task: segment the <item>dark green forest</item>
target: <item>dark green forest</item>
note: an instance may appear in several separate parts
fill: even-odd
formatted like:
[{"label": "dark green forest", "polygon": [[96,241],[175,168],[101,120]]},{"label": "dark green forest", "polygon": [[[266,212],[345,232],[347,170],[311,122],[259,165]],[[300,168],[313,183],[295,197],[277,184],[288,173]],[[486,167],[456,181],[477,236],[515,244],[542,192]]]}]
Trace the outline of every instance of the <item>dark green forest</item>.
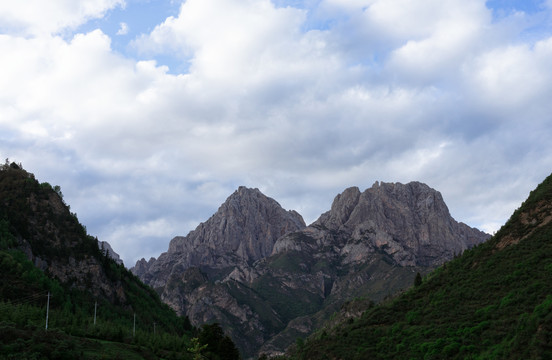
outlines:
[{"label": "dark green forest", "polygon": [[[207,324],[199,328],[194,328],[186,317],[180,317],[162,301],[154,290],[145,285],[123,266],[116,263],[99,249],[97,239],[89,235],[65,202],[60,187],[39,182],[18,164],[6,162],[0,169],[0,270],[2,277],[0,288],[0,359],[197,359],[239,359],[240,355],[231,339],[225,335],[218,324]],[[41,270],[34,264],[39,261],[62,268],[87,264],[95,271],[61,280],[51,274],[52,267]],[[102,291],[103,287],[117,291]],[[29,254],[35,259],[33,263]]]},{"label": "dark green forest", "polygon": [[297,344],[288,356],[289,359],[552,359],[552,175],[537,187],[503,227],[488,241],[465,252],[460,256],[442,265],[404,293],[377,306],[367,308],[359,318],[351,318],[336,326],[321,329],[306,340],[298,339]]}]

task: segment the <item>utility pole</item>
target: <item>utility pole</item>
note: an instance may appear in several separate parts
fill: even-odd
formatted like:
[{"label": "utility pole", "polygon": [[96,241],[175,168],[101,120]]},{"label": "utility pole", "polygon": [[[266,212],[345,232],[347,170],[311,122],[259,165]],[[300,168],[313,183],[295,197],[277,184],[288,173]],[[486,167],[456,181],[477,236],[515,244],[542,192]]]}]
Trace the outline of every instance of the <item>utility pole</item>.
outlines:
[{"label": "utility pole", "polygon": [[96,313],[97,305],[97,301],[95,302],[94,315],[94,327],[96,324]]},{"label": "utility pole", "polygon": [[154,336],[156,333],[156,323],[155,322],[153,323],[154,329]]},{"label": "utility pole", "polygon": [[48,292],[47,308],[46,317],[46,321],[45,330],[49,329],[48,328],[48,322],[49,310],[49,306],[50,292]]},{"label": "utility pole", "polygon": [[136,315],[134,312],[134,317],[133,332],[133,337],[135,337],[135,329],[136,319]]}]

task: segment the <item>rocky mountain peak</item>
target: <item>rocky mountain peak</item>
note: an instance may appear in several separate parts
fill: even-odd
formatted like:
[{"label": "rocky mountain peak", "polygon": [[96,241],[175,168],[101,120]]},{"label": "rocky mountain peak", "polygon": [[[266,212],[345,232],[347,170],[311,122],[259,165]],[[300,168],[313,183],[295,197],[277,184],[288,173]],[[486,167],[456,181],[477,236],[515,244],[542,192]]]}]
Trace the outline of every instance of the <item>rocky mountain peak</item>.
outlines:
[{"label": "rocky mountain peak", "polygon": [[219,207],[217,212],[208,220],[200,225],[185,238],[177,237],[171,241],[169,252],[179,253],[204,252],[206,256],[200,256],[195,259],[190,258],[190,266],[194,266],[210,264],[216,265],[209,260],[215,260],[211,257],[233,254],[246,261],[255,261],[270,254],[275,240],[286,233],[300,229],[306,226],[303,219],[297,212],[284,210],[275,200],[264,195],[257,189],[252,189],[241,186]]},{"label": "rocky mountain peak", "polygon": [[105,256],[107,256],[115,261],[116,263],[120,265],[124,265],[122,258],[121,260],[119,254],[114,251],[110,244],[106,241],[99,241],[98,244],[100,249]]},{"label": "rocky mountain peak", "polygon": [[[393,258],[396,263],[402,266],[436,266],[469,248],[487,239],[488,235],[478,230],[457,222],[452,218],[441,194],[427,185],[419,182],[411,182],[407,184],[378,182],[361,193],[357,187],[349,188],[335,197],[330,211],[326,212],[308,228],[302,232],[306,235],[318,239],[320,243],[326,243],[331,237],[333,244],[342,248],[340,255],[345,257],[346,261],[354,262],[363,260],[368,252],[381,251]],[[293,249],[302,249],[306,244],[299,244],[290,237],[284,237],[275,244],[273,254]],[[328,233],[335,234],[328,238]]]},{"label": "rocky mountain peak", "polygon": [[411,182],[407,184],[377,182],[370,188],[366,189],[362,194],[357,187],[350,187],[335,197],[331,209],[320,217],[315,223],[334,230],[354,229],[357,225],[369,219],[389,220],[396,221],[396,217],[391,216],[393,212],[405,213],[410,211],[420,218],[430,216],[443,217],[450,217],[448,209],[440,193],[425,184],[417,182]]},{"label": "rocky mountain peak", "polygon": [[206,222],[202,223],[185,237],[179,236],[172,239],[169,246],[168,252],[164,253],[155,261],[139,261],[132,271],[144,281],[154,286],[163,286],[167,274],[175,265],[180,269],[186,269],[190,267],[196,267],[220,269],[234,266],[238,264],[251,263],[262,258],[269,256],[276,240],[287,233],[299,230],[306,226],[302,217],[296,211],[286,211],[273,199],[264,195],[260,190],[240,186],[219,208]]},{"label": "rocky mountain peak", "polygon": [[338,228],[344,225],[349,219],[351,214],[357,205],[360,197],[361,193],[358,187],[350,187],[345,190],[340,194],[336,196],[332,204],[331,209],[327,214],[327,219],[323,220],[329,228]]},{"label": "rocky mountain peak", "polygon": [[487,235],[452,219],[440,193],[424,184],[415,181],[407,184],[378,182],[363,192],[357,187],[349,187],[336,196],[329,210],[307,228],[299,213],[284,210],[276,201],[264,195],[261,191],[241,186],[220,206],[216,213],[186,236],[172,239],[168,251],[156,259],[138,261],[132,270],[139,278],[159,291],[162,299],[180,314],[186,314],[194,324],[217,321],[230,331],[245,355],[253,356],[263,345],[262,352],[275,355],[296,338],[298,333],[308,334],[313,328],[311,315],[320,310],[320,319],[332,313],[342,300],[356,296],[365,296],[378,300],[412,282],[416,271],[425,271],[451,258],[465,249],[486,239]]}]

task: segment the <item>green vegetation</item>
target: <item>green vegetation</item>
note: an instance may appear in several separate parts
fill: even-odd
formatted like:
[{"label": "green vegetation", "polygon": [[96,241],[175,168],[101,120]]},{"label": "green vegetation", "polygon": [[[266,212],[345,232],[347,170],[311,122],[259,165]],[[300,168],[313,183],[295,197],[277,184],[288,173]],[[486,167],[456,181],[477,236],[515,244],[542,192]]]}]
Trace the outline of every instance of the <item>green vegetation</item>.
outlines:
[{"label": "green vegetation", "polygon": [[226,284],[229,293],[237,300],[240,305],[248,305],[255,313],[259,314],[261,320],[266,326],[268,331],[277,331],[283,329],[285,325],[274,312],[269,301],[263,298],[253,290],[247,287],[242,283],[234,281],[228,281]]},{"label": "green vegetation", "polygon": [[419,286],[422,284],[422,278],[420,273],[418,272],[416,275],[414,282],[414,286],[418,287]]},{"label": "green vegetation", "polygon": [[[99,249],[97,239],[89,235],[63,200],[60,187],[38,182],[19,165],[7,164],[0,167],[0,272],[3,278],[0,287],[0,359],[192,359],[196,355],[189,350],[193,348],[192,339],[199,342],[200,356],[207,359],[238,359],[233,342],[213,325],[199,329],[192,327],[187,317],[179,317],[161,300],[155,291],[142,283],[123,266],[116,263]],[[51,274],[60,272],[71,275],[62,281]],[[35,263],[42,264],[42,271],[29,260],[30,253]],[[46,330],[46,315],[48,311],[48,325]],[[59,269],[70,269],[66,273]]]},{"label": "green vegetation", "polygon": [[270,303],[277,313],[281,315],[285,323],[299,316],[311,314],[319,310],[323,300],[320,296],[301,288],[295,289],[281,286],[280,281],[269,273],[267,273],[256,279],[253,284],[253,288],[262,299],[270,299]]},{"label": "green vegetation", "polygon": [[495,236],[485,243],[467,251],[461,256],[441,266],[403,294],[365,311],[361,317],[348,320],[332,328],[321,329],[294,350],[291,359],[524,359],[551,359],[552,353],[552,220],[552,175],[536,189]]},{"label": "green vegetation", "polygon": [[224,334],[222,329],[218,323],[208,324],[202,326],[198,339],[198,344],[205,344],[202,354],[204,356],[213,357],[222,360],[230,360],[239,358],[239,353],[236,347],[230,338]]}]

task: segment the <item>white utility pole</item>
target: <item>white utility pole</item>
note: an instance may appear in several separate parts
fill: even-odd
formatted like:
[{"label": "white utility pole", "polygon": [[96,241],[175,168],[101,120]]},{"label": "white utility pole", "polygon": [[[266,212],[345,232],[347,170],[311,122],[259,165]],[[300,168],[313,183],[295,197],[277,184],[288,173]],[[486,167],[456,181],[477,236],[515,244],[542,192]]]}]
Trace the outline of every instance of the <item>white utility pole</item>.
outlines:
[{"label": "white utility pole", "polygon": [[49,329],[48,328],[48,322],[49,310],[49,306],[50,292],[48,292],[47,308],[46,317],[46,321],[45,330]]}]

